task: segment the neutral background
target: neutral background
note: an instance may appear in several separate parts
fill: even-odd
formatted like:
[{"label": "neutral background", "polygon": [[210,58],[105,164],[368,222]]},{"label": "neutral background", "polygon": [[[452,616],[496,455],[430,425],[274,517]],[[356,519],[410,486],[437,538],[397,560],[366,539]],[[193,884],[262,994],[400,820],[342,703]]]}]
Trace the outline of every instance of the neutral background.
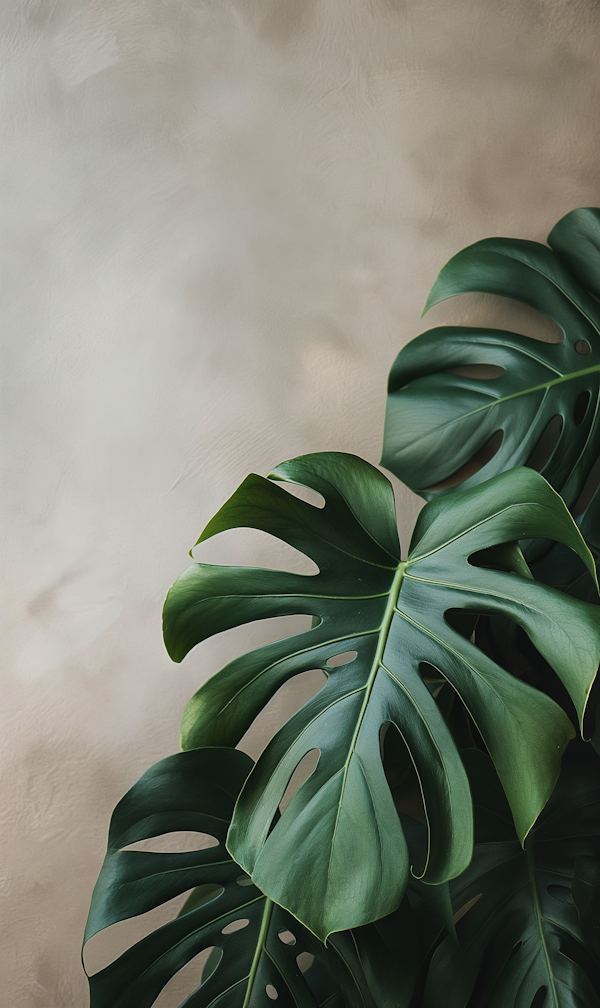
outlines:
[{"label": "neutral background", "polygon": [[[189,562],[187,551],[212,513],[250,470],[265,474],[277,462],[303,452],[338,449],[379,461],[387,372],[398,349],[423,328],[420,311],[439,267],[463,245],[496,233],[543,240],[554,222],[574,206],[600,204],[600,8],[594,0],[81,0],[5,0],[0,14],[3,411],[2,613],[0,986],[2,1003],[13,1008],[84,1008],[88,990],[79,962],[79,943],[113,805],[146,767],[176,749],[182,705],[203,680],[241,650],[282,633],[274,621],[220,637],[197,648],[180,667],[170,662],[161,644],[160,615],[166,588]],[[302,565],[303,560],[257,533],[228,533],[199,551],[209,561]],[[438,307],[429,324],[464,319],[504,322],[544,336],[543,320],[488,297]],[[284,715],[319,685],[311,672],[274,703],[243,744],[254,756]],[[404,543],[420,502],[401,488],[399,507]],[[91,952],[95,969],[135,933],[123,931]],[[160,1008],[175,1006],[188,989],[182,981],[161,999]]]}]

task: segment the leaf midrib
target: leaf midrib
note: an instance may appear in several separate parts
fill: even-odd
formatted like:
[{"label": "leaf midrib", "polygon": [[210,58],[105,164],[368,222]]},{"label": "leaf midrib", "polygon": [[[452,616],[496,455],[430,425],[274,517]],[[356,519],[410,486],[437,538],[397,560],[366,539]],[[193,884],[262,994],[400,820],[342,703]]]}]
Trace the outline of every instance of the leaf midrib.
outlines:
[{"label": "leaf midrib", "polygon": [[272,900],[266,896],[265,906],[262,917],[260,930],[254,955],[250,970],[242,1008],[247,1008],[252,992],[261,956],[264,948],[272,914],[274,905]]},{"label": "leaf midrib", "polygon": [[[600,363],[581,370],[570,372],[555,379],[500,397],[473,410],[461,414],[429,430],[419,438],[411,441],[410,448],[414,449],[420,442],[429,438],[437,432],[477,414],[477,413],[492,409],[508,401],[539,391],[547,391],[553,387],[577,378],[600,371]],[[482,391],[490,391],[482,388]]]},{"label": "leaf midrib", "polygon": [[554,974],[543,926],[543,916],[540,903],[536,877],[536,868],[534,856],[534,833],[531,833],[525,846],[530,887],[532,893],[535,919],[541,945],[544,956],[553,1002],[554,1008],[560,1008]]},{"label": "leaf midrib", "polygon": [[348,772],[351,760],[354,754],[356,744],[371,694],[382,660],[390,629],[395,612],[399,594],[407,563],[402,561],[398,565],[389,591],[389,595],[379,631],[379,638],[378,643],[367,682],[364,687],[365,693],[343,769],[343,776],[333,831],[330,844],[330,850],[327,871],[327,876],[329,880],[337,830],[342,807]]}]

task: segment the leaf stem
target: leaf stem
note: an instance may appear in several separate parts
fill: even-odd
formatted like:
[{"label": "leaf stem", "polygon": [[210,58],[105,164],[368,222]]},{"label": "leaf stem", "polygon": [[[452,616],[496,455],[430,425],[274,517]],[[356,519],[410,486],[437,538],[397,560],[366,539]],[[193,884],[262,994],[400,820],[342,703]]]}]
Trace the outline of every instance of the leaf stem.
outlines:
[{"label": "leaf stem", "polygon": [[543,926],[543,919],[536,879],[536,869],[534,855],[534,831],[532,831],[527,838],[524,845],[527,856],[527,861],[530,885],[533,897],[534,911],[541,944],[545,959],[552,999],[552,1008],[560,1008],[552,966]]},{"label": "leaf stem", "polygon": [[265,896],[265,903],[258,940],[250,970],[244,999],[242,1008],[247,1008],[249,1003],[261,956],[264,947],[274,905],[273,901]]}]

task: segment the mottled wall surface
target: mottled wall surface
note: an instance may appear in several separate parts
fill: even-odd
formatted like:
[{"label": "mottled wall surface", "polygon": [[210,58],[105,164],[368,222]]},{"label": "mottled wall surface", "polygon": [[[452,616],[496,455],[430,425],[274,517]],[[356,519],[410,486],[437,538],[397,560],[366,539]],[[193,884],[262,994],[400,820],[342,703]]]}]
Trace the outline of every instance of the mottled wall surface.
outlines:
[{"label": "mottled wall surface", "polygon": [[[78,0],[6,0],[0,15],[3,395],[2,645],[0,983],[2,1004],[16,1008],[79,1008],[88,1002],[78,949],[91,890],[102,859],[110,810],[147,765],[176,749],[182,705],[202,680],[241,650],[280,633],[274,622],[207,641],[178,667],[164,653],[160,632],[161,600],[205,522],[248,471],[265,473],[278,461],[303,452],[335,448],[379,459],[386,374],[398,348],[423,328],[419,313],[436,272],[457,248],[491,234],[543,239],[556,219],[572,207],[600,203],[600,7],[592,0]],[[202,548],[200,559],[276,564],[298,558],[257,533],[228,533]],[[432,321],[515,319],[517,314],[488,298],[438,308]],[[284,714],[317,684],[310,676],[274,704],[246,743],[255,754]],[[398,493],[404,542],[419,504],[407,490]],[[544,326],[532,313],[521,313],[523,327]],[[180,1001],[174,987],[159,1003],[166,1008]]]}]

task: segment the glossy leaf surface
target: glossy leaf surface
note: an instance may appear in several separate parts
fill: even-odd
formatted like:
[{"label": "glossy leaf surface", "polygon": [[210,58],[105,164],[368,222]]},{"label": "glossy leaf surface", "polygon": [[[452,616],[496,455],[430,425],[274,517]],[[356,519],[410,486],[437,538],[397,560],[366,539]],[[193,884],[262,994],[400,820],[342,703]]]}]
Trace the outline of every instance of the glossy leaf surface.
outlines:
[{"label": "glossy leaf surface", "polygon": [[[573,510],[600,451],[600,428],[598,417],[600,362],[600,306],[582,285],[597,294],[594,266],[600,255],[600,213],[596,210],[579,210],[565,216],[548,237],[556,252],[536,242],[502,238],[485,239],[460,251],[443,268],[430,293],[425,310],[445,299],[467,292],[491,293],[524,302],[553,320],[565,334],[561,344],[545,343],[514,332],[488,328],[444,326],[429,330],[410,342],[399,354],[390,373],[388,403],[382,464],[427,499],[477,484],[504,470],[527,464],[540,470]],[[584,506],[584,534],[592,546],[600,548],[600,493]],[[499,377],[486,378],[448,372],[454,369],[468,370],[474,365],[492,365],[505,370]]]},{"label": "glossy leaf surface", "polygon": [[[149,1008],[172,977],[201,951],[213,947],[223,953],[214,971],[207,962],[201,986],[184,1001],[186,1008],[218,1005],[224,1008],[266,1008],[275,993],[279,1004],[301,1008],[363,1004],[349,973],[346,983],[352,997],[345,1003],[330,968],[339,975],[347,972],[341,957],[321,944],[292,917],[265,897],[226,852],[224,842],[237,794],[251,768],[252,760],[238,750],[211,748],[175,754],[152,766],[123,798],[113,813],[107,855],[95,889],[85,939],[114,923],[141,914],[195,887],[176,919],[164,925],[124,953],[116,961],[90,978],[91,1008]],[[134,842],[179,829],[209,833],[220,841],[217,847],[186,853],[155,853],[121,850]],[[301,952],[317,958],[304,975],[296,960]],[[233,931],[237,922],[246,920],[246,926]]]},{"label": "glossy leaf surface", "polygon": [[481,800],[481,832],[471,867],[453,886],[454,908],[464,910],[457,926],[459,945],[445,938],[432,958],[423,1005],[428,1008],[486,1008],[598,1008],[600,984],[600,784],[600,762],[591,747],[579,743],[565,755],[560,783],[522,850],[511,829],[509,811],[488,770],[486,781],[485,755],[478,753],[479,789]]},{"label": "glossy leaf surface", "polygon": [[[297,915],[319,937],[384,917],[398,906],[408,879],[409,859],[405,840],[381,765],[379,730],[389,721],[400,729],[419,775],[430,834],[427,862],[413,869],[434,884],[459,874],[470,861],[472,840],[471,803],[466,775],[444,719],[419,673],[423,662],[435,666],[450,681],[470,711],[493,758],[511,805],[519,835],[524,837],[547,800],[557,777],[561,752],[574,731],[564,712],[551,699],[505,672],[449,625],[444,615],[448,608],[507,615],[523,627],[563,681],[581,718],[600,655],[598,611],[522,576],[469,564],[471,554],[524,537],[545,536],[567,543],[593,571],[593,561],[561,500],[538,474],[526,469],[505,473],[476,490],[434,501],[420,513],[406,561],[400,561],[391,486],[377,470],[351,455],[326,453],[301,457],[280,465],[272,476],[311,487],[326,499],[323,509],[304,503],[262,477],[250,476],[208,525],[201,540],[228,528],[248,526],[272,533],[313,558],[321,573],[308,576],[265,570],[194,565],[173,585],[165,605],[165,640],[172,656],[180,660],[194,645],[217,631],[267,616],[304,613],[322,620],[315,628],[238,658],[206,683],[189,704],[184,721],[183,746],[235,745],[280,684],[299,672],[319,667],[328,673],[327,685],[280,730],[265,750],[239,796],[227,846],[264,892]],[[303,756],[315,748],[320,753],[317,768],[300,788],[275,826],[271,827],[291,775]],[[338,668],[327,667],[330,657],[356,650],[355,660]]]}]

